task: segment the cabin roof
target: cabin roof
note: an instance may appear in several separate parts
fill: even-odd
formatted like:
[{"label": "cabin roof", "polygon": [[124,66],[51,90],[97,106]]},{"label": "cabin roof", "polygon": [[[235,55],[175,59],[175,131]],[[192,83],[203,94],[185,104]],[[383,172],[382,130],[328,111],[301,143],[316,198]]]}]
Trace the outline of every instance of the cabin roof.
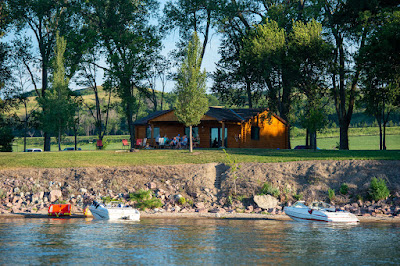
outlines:
[{"label": "cabin roof", "polygon": [[[235,122],[243,122],[248,120],[256,116],[260,113],[268,109],[236,109],[222,108],[210,107],[208,111],[207,111],[205,115],[217,119],[218,121]],[[134,122],[134,125],[146,125],[151,120],[155,118],[163,115],[174,110],[172,109],[169,110],[157,111],[141,119]],[[274,114],[273,115],[286,125],[286,121]]]}]

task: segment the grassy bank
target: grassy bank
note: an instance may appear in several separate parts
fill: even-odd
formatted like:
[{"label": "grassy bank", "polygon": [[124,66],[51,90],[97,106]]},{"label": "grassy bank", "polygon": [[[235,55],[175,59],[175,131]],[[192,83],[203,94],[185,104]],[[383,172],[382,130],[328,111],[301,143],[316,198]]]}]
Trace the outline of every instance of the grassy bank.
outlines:
[{"label": "grassy bank", "polygon": [[[170,165],[192,163],[198,164],[215,162],[220,163],[228,163],[227,157],[222,150],[211,150],[195,150],[194,153],[190,153],[186,150],[141,150],[136,153],[108,151],[77,151],[55,152],[29,153],[0,153],[0,169],[21,168],[59,168],[78,167],[117,166],[144,165]],[[239,162],[258,162],[263,163],[314,160],[400,160],[400,151],[349,151],[327,150],[314,151],[306,150],[278,150],[256,149],[227,149],[228,153]]]},{"label": "grassy bank", "polygon": [[[351,150],[379,150],[379,129],[376,127],[368,127],[364,128],[349,128],[349,144]],[[327,129],[322,133],[318,133],[318,137],[317,144],[319,148],[331,150],[336,148],[339,142],[339,128],[334,128],[332,129]],[[400,127],[387,127],[387,150],[400,150]],[[122,139],[129,139],[129,135],[112,135],[104,137],[105,150],[118,150],[122,148]],[[78,136],[78,145],[82,150],[89,151],[96,151],[96,136]],[[305,144],[305,130],[296,128],[291,131],[292,136],[291,141],[292,147]],[[27,140],[27,148],[43,148],[43,137],[29,137]],[[23,138],[16,138],[13,145],[13,151],[18,152],[23,151]],[[61,145],[62,149],[74,146],[74,138],[70,136],[64,138]],[[51,138],[51,151],[58,151],[58,148],[56,138]]]},{"label": "grassy bank", "polygon": [[[350,150],[379,150],[379,136],[373,136],[362,135],[358,136],[349,136],[349,146]],[[339,142],[339,136],[334,137],[318,137],[317,142],[317,146],[322,149],[326,149],[330,150],[335,149]],[[388,150],[400,150],[400,134],[398,135],[386,135],[386,145]],[[291,138],[291,143],[292,147],[299,145],[305,145],[305,137],[297,137],[295,138]]]}]

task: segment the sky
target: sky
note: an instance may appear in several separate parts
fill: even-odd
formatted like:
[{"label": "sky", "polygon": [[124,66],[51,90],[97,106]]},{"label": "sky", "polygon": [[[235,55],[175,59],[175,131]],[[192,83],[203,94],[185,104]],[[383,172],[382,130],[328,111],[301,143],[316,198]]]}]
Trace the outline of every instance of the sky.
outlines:
[{"label": "sky", "polygon": [[[219,36],[212,29],[210,32],[210,38],[207,45],[203,61],[202,68],[206,70],[208,74],[209,73],[213,73],[216,67],[216,63],[217,63],[220,57],[218,53],[218,49],[220,44]],[[176,43],[179,39],[179,33],[177,29],[168,34],[162,42],[163,48],[161,54],[168,57],[169,53],[176,48]],[[5,36],[2,39],[3,42],[11,42],[11,40],[16,39],[15,35],[11,33]],[[84,88],[78,85],[77,85],[73,78],[70,83],[70,88],[74,90],[80,89]],[[169,92],[173,90],[174,86],[174,81],[168,81],[166,85],[166,91]],[[97,79],[98,84],[103,84],[103,72],[100,70]],[[34,47],[36,50],[37,46],[35,42],[35,38],[32,32],[27,31],[26,35],[31,37],[33,41]],[[211,78],[208,78],[207,83],[207,91],[209,92],[212,85],[212,81]],[[156,90],[161,90],[162,88],[161,81],[158,80],[156,84]],[[162,12],[166,0],[160,0],[160,12]],[[40,77],[41,75],[40,70],[38,68],[36,74]],[[33,90],[33,86],[31,86],[26,89],[26,91]],[[100,64],[105,65],[105,61],[103,59]]]}]

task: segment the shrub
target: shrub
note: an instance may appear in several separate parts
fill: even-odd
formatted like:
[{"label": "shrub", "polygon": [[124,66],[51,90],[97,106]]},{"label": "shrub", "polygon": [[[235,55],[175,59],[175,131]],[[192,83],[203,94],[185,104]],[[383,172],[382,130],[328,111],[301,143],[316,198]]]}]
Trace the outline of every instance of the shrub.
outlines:
[{"label": "shrub", "polygon": [[243,202],[245,198],[243,195],[238,195],[236,198],[237,200]]},{"label": "shrub", "polygon": [[107,204],[108,203],[112,201],[113,200],[110,196],[106,196],[101,198],[103,202]]},{"label": "shrub", "polygon": [[162,203],[160,199],[154,198],[153,197],[153,192],[150,190],[141,190],[143,189],[139,190],[135,193],[130,193],[129,196],[130,200],[132,200],[138,202],[134,205],[138,208],[142,210],[147,209],[152,209],[162,207]]},{"label": "shrub", "polygon": [[156,198],[153,198],[148,200],[144,200],[142,201],[137,203],[136,206],[138,208],[141,210],[150,209],[158,208],[162,207],[163,204],[162,204],[161,200]]},{"label": "shrub", "polygon": [[297,194],[293,195],[293,198],[297,200],[298,200],[298,201],[303,199],[303,194]]},{"label": "shrub", "polygon": [[335,198],[335,190],[331,189],[328,189],[328,196],[330,201],[333,201]]},{"label": "shrub", "polygon": [[180,205],[182,205],[186,204],[187,201],[186,200],[184,197],[180,197],[178,201]]},{"label": "shrub", "polygon": [[150,190],[145,190],[141,189],[134,193],[130,193],[129,196],[130,200],[137,201],[137,202],[145,200],[148,200],[152,198],[152,191]]},{"label": "shrub", "polygon": [[14,138],[13,131],[12,133],[12,128],[9,124],[9,122],[5,120],[1,115],[0,117],[0,152],[12,152],[12,145]]},{"label": "shrub", "polygon": [[390,195],[389,189],[387,188],[385,180],[384,180],[381,178],[379,178],[373,177],[371,180],[369,192],[370,197],[374,200],[376,201],[380,200],[385,199]]},{"label": "shrub", "polygon": [[343,183],[340,188],[340,191],[339,192],[343,195],[347,195],[348,193],[348,189],[349,189],[347,184],[345,183]]},{"label": "shrub", "polygon": [[260,195],[267,195],[267,194],[271,195],[275,197],[279,197],[280,193],[279,189],[275,187],[274,187],[269,183],[267,182],[266,184],[265,182],[260,192]]}]

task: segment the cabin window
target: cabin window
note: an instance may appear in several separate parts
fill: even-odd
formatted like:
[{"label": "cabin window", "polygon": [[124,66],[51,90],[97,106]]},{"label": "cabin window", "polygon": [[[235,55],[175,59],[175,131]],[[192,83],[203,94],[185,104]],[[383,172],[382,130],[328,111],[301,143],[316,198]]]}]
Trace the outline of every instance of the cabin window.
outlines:
[{"label": "cabin window", "polygon": [[[159,138],[160,136],[160,129],[159,127],[155,127],[153,128],[154,132],[153,137],[155,138]],[[146,137],[147,139],[151,139],[151,133],[152,129],[150,126],[146,128]]]},{"label": "cabin window", "polygon": [[[193,138],[197,138],[198,136],[198,127],[192,127],[192,134]],[[189,133],[190,133],[189,129],[190,129],[189,127],[185,127],[185,134],[188,138],[189,137]]]},{"label": "cabin window", "polygon": [[255,126],[252,126],[251,129],[251,140],[259,140],[259,134],[260,128]]}]

